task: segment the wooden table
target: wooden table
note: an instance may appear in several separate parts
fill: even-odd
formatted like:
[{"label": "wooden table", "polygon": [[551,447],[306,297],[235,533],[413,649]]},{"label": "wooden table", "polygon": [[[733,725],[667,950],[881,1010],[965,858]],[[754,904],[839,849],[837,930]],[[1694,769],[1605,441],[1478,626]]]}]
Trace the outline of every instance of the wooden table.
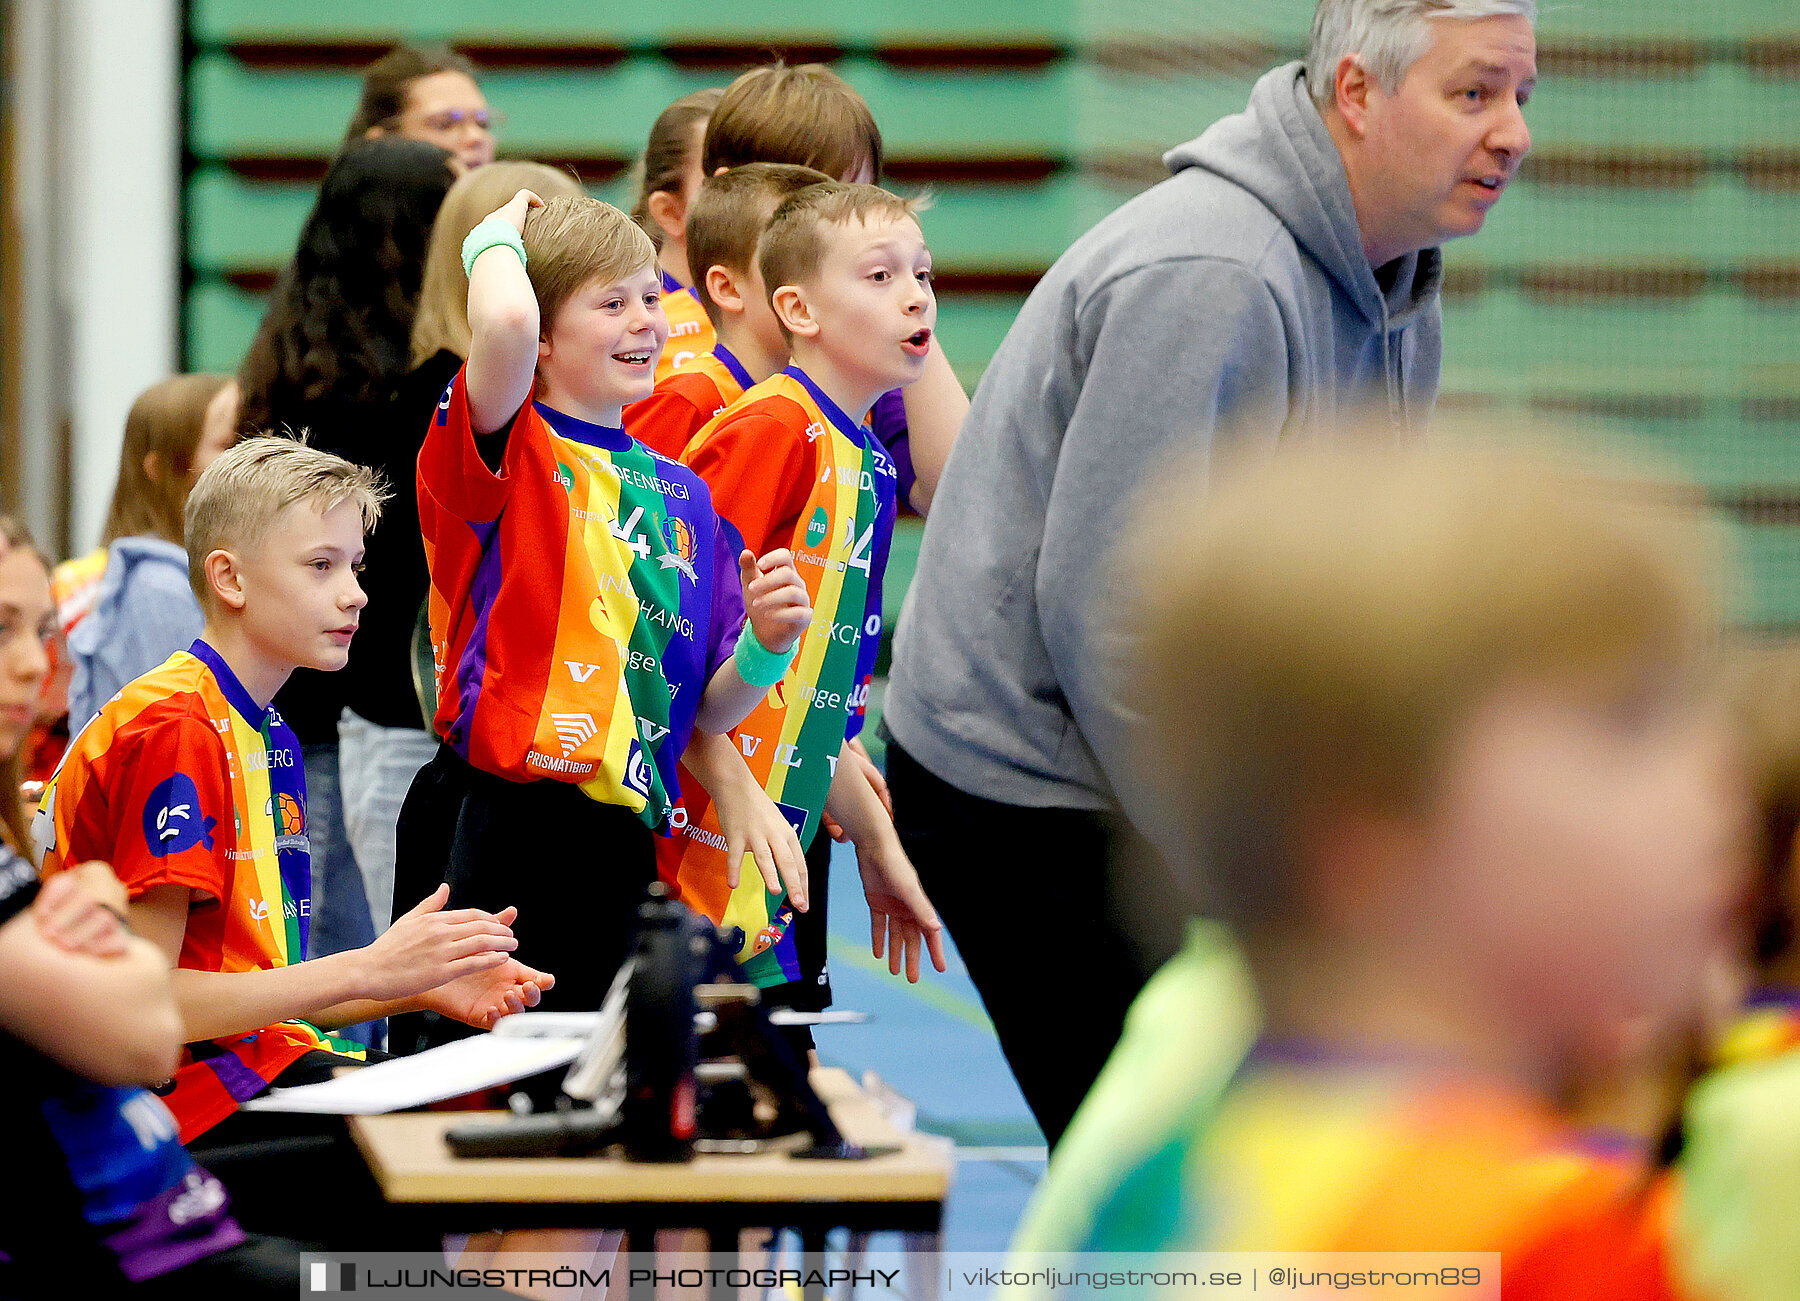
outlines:
[{"label": "wooden table", "polygon": [[784,1151],[742,1155],[703,1154],[681,1164],[633,1163],[616,1156],[569,1158],[457,1158],[450,1153],[442,1135],[452,1127],[505,1119],[504,1113],[421,1113],[349,1118],[349,1128],[390,1204],[418,1207],[422,1221],[441,1232],[534,1227],[602,1227],[641,1233],[660,1228],[706,1229],[716,1244],[743,1227],[792,1226],[811,1239],[829,1227],[937,1234],[954,1161],[939,1139],[896,1131],[845,1071],[820,1068],[811,1081],[847,1140],[865,1147],[898,1147],[899,1151],[858,1161],[796,1159]]}]

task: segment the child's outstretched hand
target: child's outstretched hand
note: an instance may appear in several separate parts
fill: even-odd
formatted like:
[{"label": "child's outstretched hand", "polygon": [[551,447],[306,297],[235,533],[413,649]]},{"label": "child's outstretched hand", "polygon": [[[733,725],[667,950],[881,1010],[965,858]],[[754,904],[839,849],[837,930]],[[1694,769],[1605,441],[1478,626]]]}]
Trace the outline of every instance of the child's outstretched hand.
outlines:
[{"label": "child's outstretched hand", "polygon": [[[875,764],[860,738],[852,738],[846,742],[844,760],[857,763],[883,806],[890,820],[893,816],[893,803],[885,776]],[[822,816],[821,827],[837,843],[850,843],[851,835],[827,812]]]},{"label": "child's outstretched hand", "polygon": [[943,925],[924,891],[916,872],[895,838],[890,844],[857,845],[857,861],[871,918],[871,952],[877,959],[887,956],[890,973],[898,976],[903,968],[908,982],[917,983],[920,977],[920,957],[922,948],[939,974],[947,970],[942,935]]},{"label": "child's outstretched hand", "polygon": [[794,565],[792,554],[787,548],[774,550],[758,559],[746,548],[739,557],[748,620],[758,641],[768,651],[779,654],[787,652],[811,624],[813,614],[808,593]]},{"label": "child's outstretched hand", "polygon": [[483,219],[499,218],[509,222],[522,234],[529,213],[532,209],[545,207],[545,203],[535,192],[522,188],[516,192],[512,198]]},{"label": "child's outstretched hand", "polygon": [[474,908],[445,911],[450,886],[443,884],[361,951],[365,969],[365,997],[382,1000],[409,998],[472,973],[490,971],[509,961],[509,954],[518,944],[509,926],[517,911],[509,908],[496,915]]}]

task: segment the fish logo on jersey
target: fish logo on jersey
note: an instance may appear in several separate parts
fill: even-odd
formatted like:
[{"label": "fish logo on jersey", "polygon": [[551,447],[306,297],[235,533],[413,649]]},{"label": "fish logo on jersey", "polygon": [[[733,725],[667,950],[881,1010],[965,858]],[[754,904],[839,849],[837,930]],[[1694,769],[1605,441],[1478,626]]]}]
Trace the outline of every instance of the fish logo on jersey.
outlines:
[{"label": "fish logo on jersey", "polygon": [[824,542],[829,532],[829,520],[825,507],[821,506],[816,508],[809,522],[805,536],[805,545],[809,547],[817,547]]},{"label": "fish logo on jersey", "polygon": [[448,413],[453,401],[454,379],[451,384],[447,386],[442,395],[435,414],[435,423],[439,426],[447,426]]},{"label": "fish logo on jersey", "polygon": [[214,830],[218,820],[203,813],[196,783],[184,773],[176,772],[155,787],[147,799],[143,813],[143,830],[147,846],[153,856],[161,858],[200,846],[210,851],[214,848]]},{"label": "fish logo on jersey", "polygon": [[662,569],[675,569],[692,582],[697,584],[698,578],[694,563],[697,557],[697,547],[691,525],[679,517],[670,516],[662,520],[661,532],[669,549],[658,559]]}]

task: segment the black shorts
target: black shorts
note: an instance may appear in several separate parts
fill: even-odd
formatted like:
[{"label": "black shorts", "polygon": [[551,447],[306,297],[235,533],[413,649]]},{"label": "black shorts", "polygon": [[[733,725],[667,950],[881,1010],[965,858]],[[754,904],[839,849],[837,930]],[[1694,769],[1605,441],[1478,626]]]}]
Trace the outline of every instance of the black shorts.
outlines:
[{"label": "black shorts", "polygon": [[[829,872],[834,841],[821,827],[806,853],[809,907],[806,912],[797,912],[791,927],[799,970],[799,979],[763,990],[764,1006],[807,1012],[824,1011],[832,1002],[828,963],[828,918]],[[800,1055],[816,1046],[809,1026],[789,1027],[788,1040]]]},{"label": "black shorts", "polygon": [[[449,908],[517,909],[518,961],[556,976],[556,986],[545,995],[539,1010],[596,1011],[631,949],[637,910],[656,875],[653,833],[628,808],[593,801],[572,784],[548,780],[516,782],[478,770],[448,747],[442,746],[415,778],[398,818],[394,914],[400,917],[444,881],[451,885]],[[430,1013],[422,1028],[415,1017],[393,1018],[400,1031],[390,1039],[393,1052],[410,1052],[472,1032]]]}]

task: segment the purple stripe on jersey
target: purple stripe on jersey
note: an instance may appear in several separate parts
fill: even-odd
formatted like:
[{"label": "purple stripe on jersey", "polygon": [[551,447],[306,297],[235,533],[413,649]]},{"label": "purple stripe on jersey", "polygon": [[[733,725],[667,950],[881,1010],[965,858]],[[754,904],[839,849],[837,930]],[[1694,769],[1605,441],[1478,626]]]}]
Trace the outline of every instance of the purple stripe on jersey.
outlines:
[{"label": "purple stripe on jersey", "polygon": [[471,600],[477,610],[476,621],[456,671],[461,707],[458,717],[452,721],[450,743],[465,760],[469,758],[470,731],[476,718],[487,667],[488,620],[499,592],[502,575],[500,526],[497,520],[486,524],[468,523],[482,557],[471,584]]},{"label": "purple stripe on jersey", "polygon": [[107,1236],[104,1243],[116,1256],[121,1272],[134,1283],[154,1278],[245,1242],[246,1235],[229,1213],[229,1199],[220,1180],[196,1166],[181,1181],[136,1209],[121,1229]]},{"label": "purple stripe on jersey", "polygon": [[233,1053],[225,1052],[205,1059],[203,1064],[216,1075],[229,1096],[240,1102],[251,1100],[269,1087],[269,1083]]},{"label": "purple stripe on jersey", "polygon": [[754,386],[755,382],[739,360],[721,343],[716,343],[712,351],[718,360],[739,384],[746,391]]},{"label": "purple stripe on jersey", "polygon": [[885,447],[895,464],[898,477],[898,496],[901,502],[908,502],[916,479],[910,448],[909,427],[905,411],[903,390],[895,389],[884,394],[875,401],[870,413],[870,421],[877,440]]},{"label": "purple stripe on jersey", "polygon": [[[847,719],[846,737],[853,740],[862,731],[866,720],[868,686],[873,677],[881,643],[885,570],[888,565],[896,520],[899,480],[894,459],[878,444],[870,447],[870,467],[876,478],[877,519],[871,549],[863,636],[859,649],[854,691],[856,701]],[[868,630],[871,618],[875,621],[873,634]]]}]

